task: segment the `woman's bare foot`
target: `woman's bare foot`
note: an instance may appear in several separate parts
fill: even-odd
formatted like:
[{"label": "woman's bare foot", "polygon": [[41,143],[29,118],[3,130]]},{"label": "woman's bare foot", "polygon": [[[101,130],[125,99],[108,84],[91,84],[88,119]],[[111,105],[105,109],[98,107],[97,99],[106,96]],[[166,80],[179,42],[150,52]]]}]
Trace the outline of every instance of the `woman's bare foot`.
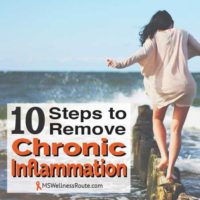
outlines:
[{"label": "woman's bare foot", "polygon": [[174,174],[169,174],[171,175],[167,175],[166,178],[168,181],[173,182],[178,179],[177,178]]},{"label": "woman's bare foot", "polygon": [[179,178],[176,176],[174,172],[175,172],[174,169],[173,167],[173,169],[169,169],[167,170],[166,179],[171,182],[173,182]]},{"label": "woman's bare foot", "polygon": [[158,165],[157,164],[157,169],[162,170],[163,170],[167,169],[168,165],[168,158],[161,158],[161,159]]}]

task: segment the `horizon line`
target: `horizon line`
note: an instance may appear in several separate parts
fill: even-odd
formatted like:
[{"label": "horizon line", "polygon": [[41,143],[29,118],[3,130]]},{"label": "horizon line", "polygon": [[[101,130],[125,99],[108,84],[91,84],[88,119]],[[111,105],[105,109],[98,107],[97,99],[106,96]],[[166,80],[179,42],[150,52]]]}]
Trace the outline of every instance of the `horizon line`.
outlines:
[{"label": "horizon line", "polygon": [[[142,74],[141,73],[140,71],[124,71],[115,69],[112,71],[108,71],[98,70],[94,71],[96,70],[79,70],[81,71],[77,70],[1,70],[0,68],[0,72],[6,73],[9,72],[31,72],[29,73],[34,72],[32,73],[37,72],[37,73],[40,72],[42,73],[43,72],[51,73],[50,72],[56,73],[63,72],[70,72],[85,73],[92,73],[90,72],[95,73],[138,73]],[[189,71],[192,73],[200,73],[200,71]]]}]

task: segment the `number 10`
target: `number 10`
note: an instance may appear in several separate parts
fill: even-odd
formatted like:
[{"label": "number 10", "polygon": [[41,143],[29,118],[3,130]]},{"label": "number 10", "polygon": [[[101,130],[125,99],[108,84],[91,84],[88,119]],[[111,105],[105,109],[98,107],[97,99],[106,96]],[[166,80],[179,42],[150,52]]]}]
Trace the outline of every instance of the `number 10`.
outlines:
[{"label": "number 10", "polygon": [[[38,107],[31,107],[27,112],[25,117],[25,121],[27,129],[31,134],[37,134],[41,133],[44,127],[45,123],[45,117],[44,113],[42,109]],[[12,115],[16,115],[15,125],[15,129],[13,131],[12,129],[12,134],[24,134],[24,130],[21,129],[21,107],[16,107],[16,108],[13,112],[12,110]],[[38,125],[34,130],[32,123],[32,116],[34,111],[36,111],[38,116]]]}]

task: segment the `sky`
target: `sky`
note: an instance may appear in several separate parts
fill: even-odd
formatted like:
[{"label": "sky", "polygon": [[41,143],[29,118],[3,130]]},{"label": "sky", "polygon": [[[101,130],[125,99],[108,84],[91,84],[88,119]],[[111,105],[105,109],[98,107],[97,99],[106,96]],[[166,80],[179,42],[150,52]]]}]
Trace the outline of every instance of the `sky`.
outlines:
[{"label": "sky", "polygon": [[[167,10],[172,16],[175,22],[175,27],[186,29],[200,42],[200,28],[199,24],[200,14],[199,10],[200,6],[200,1],[196,0],[191,1],[183,0],[170,0],[166,1],[154,0],[141,0],[139,1],[133,0],[39,0],[0,0],[0,70],[3,71],[101,71],[118,71],[117,69],[111,69],[106,66],[106,58],[125,59],[134,53],[140,47],[138,33],[144,25],[148,23],[152,15],[159,10]],[[198,57],[189,61],[189,69],[194,72],[200,71],[200,59]],[[135,64],[120,71],[139,71],[139,65]]]}]

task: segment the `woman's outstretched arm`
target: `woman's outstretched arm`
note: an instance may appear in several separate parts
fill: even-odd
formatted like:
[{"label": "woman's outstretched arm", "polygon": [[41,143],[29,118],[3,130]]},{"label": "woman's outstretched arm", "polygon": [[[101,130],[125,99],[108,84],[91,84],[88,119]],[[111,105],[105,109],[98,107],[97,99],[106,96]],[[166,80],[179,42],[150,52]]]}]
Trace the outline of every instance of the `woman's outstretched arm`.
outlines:
[{"label": "woman's outstretched arm", "polygon": [[145,42],[142,47],[141,47],[131,56],[129,58],[122,61],[118,61],[113,59],[107,59],[107,63],[108,67],[118,68],[119,69],[127,67],[140,61],[148,55],[150,51],[152,51],[155,46],[154,41],[155,43],[154,39],[150,39],[148,38]]}]

